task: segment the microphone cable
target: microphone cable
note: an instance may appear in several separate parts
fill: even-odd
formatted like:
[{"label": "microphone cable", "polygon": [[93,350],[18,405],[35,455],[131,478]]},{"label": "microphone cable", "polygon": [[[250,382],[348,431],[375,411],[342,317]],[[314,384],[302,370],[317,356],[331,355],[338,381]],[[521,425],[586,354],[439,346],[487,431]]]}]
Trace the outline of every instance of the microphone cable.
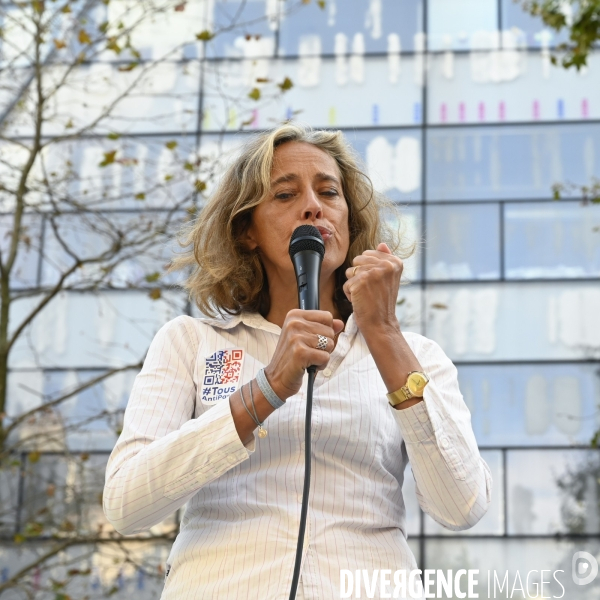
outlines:
[{"label": "microphone cable", "polygon": [[[319,285],[322,262],[325,254],[325,246],[320,232],[316,227],[306,224],[296,228],[292,234],[289,247],[289,252],[295,271],[298,288],[298,298],[299,308],[306,310],[319,310]],[[311,472],[311,424],[314,382],[317,368],[314,364],[307,368],[308,376],[306,402],[305,433],[305,469],[299,531],[293,576],[289,600],[295,600],[299,581],[308,508]]]},{"label": "microphone cable", "polygon": [[299,581],[306,524],[310,486],[311,468],[311,423],[314,380],[316,376],[316,366],[311,366],[307,368],[308,375],[306,405],[305,430],[305,470],[299,531],[294,570],[289,600],[295,600]]}]

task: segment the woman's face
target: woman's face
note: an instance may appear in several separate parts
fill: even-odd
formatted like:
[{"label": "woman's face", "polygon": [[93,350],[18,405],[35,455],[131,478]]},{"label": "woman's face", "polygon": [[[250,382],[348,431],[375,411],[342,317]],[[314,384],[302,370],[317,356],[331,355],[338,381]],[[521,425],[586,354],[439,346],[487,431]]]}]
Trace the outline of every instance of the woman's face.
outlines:
[{"label": "woman's face", "polygon": [[269,278],[277,272],[283,276],[294,272],[288,251],[291,234],[299,225],[312,225],[319,229],[325,244],[325,255],[322,266],[322,277],[329,278],[344,261],[349,247],[348,206],[343,194],[340,172],[336,162],[329,154],[311,144],[303,142],[287,142],[276,148],[271,173],[271,188],[264,201],[255,208],[247,235],[247,242],[250,249],[258,248]]}]

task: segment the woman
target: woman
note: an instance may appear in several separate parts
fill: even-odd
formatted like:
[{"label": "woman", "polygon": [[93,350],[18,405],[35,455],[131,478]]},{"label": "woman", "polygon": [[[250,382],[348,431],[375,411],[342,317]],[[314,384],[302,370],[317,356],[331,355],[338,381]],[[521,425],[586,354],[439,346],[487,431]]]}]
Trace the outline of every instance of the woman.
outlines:
[{"label": "woman", "polygon": [[[445,527],[458,531],[473,526],[485,513],[490,502],[491,476],[477,449],[468,411],[459,390],[454,366],[436,343],[415,333],[402,332],[394,312],[404,263],[390,251],[399,247],[379,215],[386,202],[375,194],[340,132],[315,131],[289,123],[253,138],[226,174],[213,197],[189,231],[185,243],[194,249],[180,257],[175,267],[194,267],[186,285],[202,312],[214,318],[195,319],[184,315],[169,322],[156,334],[129,400],[122,433],[107,465],[104,509],[108,519],[120,533],[131,534],[147,529],[187,503],[179,532],[168,560],[164,599],[211,598],[288,598],[296,550],[304,469],[303,453],[306,367],[317,365],[313,404],[311,497],[298,598],[338,598],[343,570],[416,570],[416,561],[406,542],[404,502],[401,489],[406,465],[410,460],[422,509]],[[299,311],[294,270],[287,249],[295,227],[308,224],[320,229],[326,250],[320,276],[320,310]]]}]

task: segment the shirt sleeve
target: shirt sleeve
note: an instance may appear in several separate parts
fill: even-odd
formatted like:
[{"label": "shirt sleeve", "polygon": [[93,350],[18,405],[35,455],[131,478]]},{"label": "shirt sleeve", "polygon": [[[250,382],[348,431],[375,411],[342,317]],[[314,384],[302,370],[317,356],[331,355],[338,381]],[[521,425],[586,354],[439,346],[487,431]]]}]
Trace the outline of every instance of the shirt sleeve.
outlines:
[{"label": "shirt sleeve", "polygon": [[422,510],[446,528],[456,531],[473,527],[486,513],[491,501],[492,479],[490,469],[480,455],[471,424],[470,412],[464,401],[459,388],[456,368],[437,343],[424,337],[417,356],[430,381],[424,389],[424,400],[404,410],[391,409],[395,414],[404,439],[409,460],[415,477],[417,498]]},{"label": "shirt sleeve", "polygon": [[148,351],[142,370],[136,377],[125,413],[123,429],[107,465],[103,502],[104,512],[109,522],[122,534],[138,533],[160,522],[187,502],[199,489],[249,457],[254,450],[254,437],[247,447],[243,445],[236,430],[228,400],[223,400],[194,420],[196,390],[193,375],[199,344],[199,334],[190,317],[180,316],[164,325],[155,336]]}]

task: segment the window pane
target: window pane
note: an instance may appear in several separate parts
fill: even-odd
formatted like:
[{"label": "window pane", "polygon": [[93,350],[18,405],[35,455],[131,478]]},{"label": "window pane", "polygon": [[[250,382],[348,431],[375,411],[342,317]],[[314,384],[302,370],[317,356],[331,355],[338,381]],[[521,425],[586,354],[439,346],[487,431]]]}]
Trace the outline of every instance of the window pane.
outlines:
[{"label": "window pane", "polygon": [[329,0],[322,10],[315,1],[290,14],[282,23],[280,37],[280,55],[327,54],[359,54],[372,52],[393,54],[405,50],[413,50],[420,41],[415,42],[415,36],[422,32],[422,3],[418,0],[389,1],[373,0]]},{"label": "window pane", "polygon": [[[163,324],[179,315],[183,314],[186,301],[184,292],[163,292],[159,299],[151,299],[147,292],[125,290],[90,294],[70,293],[64,292],[47,305],[24,334],[20,336],[11,352],[11,368],[26,367],[46,368],[61,367],[71,368],[118,367],[136,363],[143,358],[154,335]],[[14,303],[11,323],[18,324],[39,301],[39,296]]]},{"label": "window pane", "polygon": [[427,279],[438,280],[496,279],[500,277],[499,258],[500,254],[499,241],[499,211],[496,205],[470,205],[427,206],[426,252],[427,264]]},{"label": "window pane", "polygon": [[[50,410],[39,411],[17,428],[16,433],[20,444],[24,444],[29,448],[47,451],[62,451],[66,448],[89,451],[112,451],[122,426],[123,414],[136,376],[140,368],[116,372],[61,402]],[[60,369],[45,371],[23,371],[13,370],[9,375],[9,390],[6,411],[10,418],[38,408],[44,403],[59,399],[95,379],[101,378],[105,373],[103,369],[77,371]]]},{"label": "window pane", "polygon": [[[507,32],[503,51],[455,54],[450,52],[431,56],[431,68],[429,72],[428,121],[433,124],[535,121],[539,120],[554,121],[563,119],[578,120],[600,117],[600,105],[594,101],[597,83],[592,75],[572,69],[551,66],[549,54],[534,53],[519,49]],[[594,74],[600,67],[600,54],[592,53],[588,59],[589,69]]]},{"label": "window pane", "polygon": [[[270,61],[215,61],[207,64],[204,91],[203,129],[210,131],[269,128],[284,120],[296,118],[314,127],[340,127],[402,125],[421,124],[422,116],[420,81],[415,82],[415,78],[422,70],[421,62],[413,57],[403,57],[401,64],[382,57],[324,58],[317,56],[309,56],[297,59]],[[294,86],[282,95],[277,85],[288,77]],[[262,94],[257,101],[248,95],[255,86]]]},{"label": "window pane", "polygon": [[396,311],[396,315],[403,331],[410,331],[421,334],[423,330],[422,315],[422,292],[419,286],[415,285],[401,285],[398,296]]},{"label": "window pane", "polygon": [[[64,595],[73,598],[110,598],[116,600],[125,600],[133,598],[141,600],[152,600],[159,598],[164,586],[164,568],[172,544],[170,540],[135,541],[131,540],[121,540],[117,543],[81,544],[68,547],[49,559],[45,568],[35,571],[22,587],[32,594],[43,597],[44,591],[53,589],[57,582],[66,582],[66,586],[59,588]],[[0,571],[3,581],[13,576],[22,569],[37,562],[40,558],[56,547],[57,542],[36,541],[32,543],[15,544],[7,542],[0,544]],[[82,576],[68,575],[71,569],[83,571]],[[6,596],[12,598],[21,597],[8,591]],[[84,574],[89,569],[89,575]],[[56,597],[55,591],[51,597]]]},{"label": "window pane", "polygon": [[477,535],[502,535],[504,532],[504,496],[503,481],[502,458],[501,452],[497,451],[488,451],[482,450],[481,455],[490,468],[492,474],[493,484],[492,501],[487,512],[475,526],[461,532],[456,532],[445,528],[430,517],[431,516],[425,515],[425,531],[426,535],[458,535],[462,536]]},{"label": "window pane", "polygon": [[[92,260],[76,270],[65,281],[65,285],[82,284],[89,286],[93,282],[98,282],[99,287],[151,288],[174,283],[184,278],[181,273],[165,274],[166,266],[175,254],[182,251],[173,237],[187,219],[187,213],[166,211],[142,211],[129,213],[99,212],[62,215],[46,223],[44,254],[42,264],[42,285],[54,285],[62,275],[71,269],[75,263],[74,255],[80,260]],[[114,249],[116,244],[121,244],[119,251]]]},{"label": "window pane", "polygon": [[576,444],[588,444],[600,425],[600,412],[596,409],[600,402],[600,388],[598,384],[597,367],[592,364],[574,364],[529,365],[458,365],[459,385],[465,401],[471,412],[471,422],[479,446],[544,445],[566,446]]},{"label": "window pane", "polygon": [[437,341],[449,356],[456,360],[487,360],[588,359],[594,357],[600,338],[600,289],[595,282],[572,282],[568,287],[552,283],[441,285],[429,285],[426,292],[427,327],[425,335]]},{"label": "window pane", "polygon": [[428,131],[427,157],[427,182],[428,198],[433,200],[552,198],[552,184],[568,182],[577,185],[589,185],[595,175],[600,172],[600,124],[586,124],[542,126],[461,128],[436,128]]},{"label": "window pane", "polygon": [[552,277],[556,278],[587,277],[600,275],[600,206],[570,202],[558,203],[512,205],[505,205],[505,247],[506,277],[515,279]]},{"label": "window pane", "polygon": [[19,502],[19,484],[20,456],[16,454],[11,456],[6,456],[0,470],[0,535],[9,537],[13,536],[16,532],[17,507]]},{"label": "window pane", "polygon": [[367,167],[367,171],[375,188],[392,200],[400,202],[412,202],[421,200],[422,156],[421,133],[420,129],[410,129],[392,130],[379,129],[375,130],[349,130],[344,133],[351,144],[360,154]]},{"label": "window pane", "polygon": [[552,534],[556,533],[595,534],[600,533],[600,508],[599,499],[600,455],[597,450],[583,451],[578,450],[544,451],[509,451],[508,456],[508,504],[509,534]]},{"label": "window pane", "polygon": [[278,25],[278,3],[266,0],[218,0],[214,2],[206,3],[208,12],[208,24],[207,29],[216,35],[211,41],[207,43],[207,57],[243,57],[250,58],[275,56],[275,38]]},{"label": "window pane", "polygon": [[[86,66],[74,67],[61,87],[52,98],[52,114],[44,120],[44,135],[65,135],[65,130],[71,134],[81,128],[88,127],[94,124],[95,131],[127,133],[152,133],[193,130],[196,126],[200,75],[198,61],[174,62],[157,61],[142,74],[141,67],[128,71],[119,71],[119,65],[97,62]],[[33,134],[32,107],[26,106],[16,119],[7,125],[7,135],[26,136]],[[64,66],[45,67],[46,77],[50,80],[64,76]]]},{"label": "window pane", "polygon": [[[27,523],[38,523],[43,526],[42,535],[56,534],[63,535],[71,530],[90,535],[98,534],[104,537],[115,531],[105,518],[102,507],[102,495],[108,453],[65,456],[58,454],[42,455],[36,463],[28,461],[25,472],[24,499],[22,507],[23,530],[27,530]],[[156,525],[140,537],[152,535],[163,535],[173,532],[175,524],[174,515]]]},{"label": "window pane", "polygon": [[398,207],[398,218],[386,219],[391,226],[395,228],[399,228],[400,234],[400,242],[407,252],[413,243],[414,245],[414,253],[407,258],[403,258],[402,282],[413,282],[421,280],[421,255],[420,250],[421,224],[421,214],[420,207],[408,206]]},{"label": "window pane", "polygon": [[[480,598],[538,598],[565,598],[576,600],[590,600],[600,594],[600,578],[587,585],[575,585],[572,576],[572,560],[575,552],[586,551],[599,558],[597,543],[591,540],[519,539],[480,539],[426,540],[426,569],[452,569],[454,576],[459,569],[468,569],[479,570],[479,574],[475,576],[479,583],[473,588]],[[467,577],[463,575],[461,590],[466,593]],[[502,582],[506,575],[507,581],[502,592]],[[488,576],[490,584],[490,591],[488,595]],[[542,577],[545,584],[541,585]]]},{"label": "window pane", "polygon": [[[145,211],[151,208],[163,210],[188,207],[194,194],[194,184],[197,177],[196,168],[195,136],[174,136],[159,137],[123,137],[117,140],[103,138],[81,139],[72,142],[56,143],[45,147],[30,176],[30,184],[34,188],[30,200],[48,208],[49,213],[108,209]],[[50,205],[50,192],[56,206]],[[13,157],[8,155],[8,160],[13,161]]]},{"label": "window pane", "polygon": [[[524,11],[521,4],[512,0],[501,0],[502,5],[501,9],[502,15],[502,29],[516,31],[523,43],[528,47],[545,47],[554,46],[568,41],[568,32],[564,30],[558,35],[556,31],[545,26],[540,17],[533,17]],[[569,11],[572,8],[570,4],[561,5],[561,10]]]},{"label": "window pane", "polygon": [[460,49],[497,47],[498,41],[497,4],[496,0],[428,0],[428,46],[430,50],[438,50],[446,48],[455,48]]},{"label": "window pane", "polygon": [[[17,256],[10,277],[10,288],[17,289],[33,287],[37,285],[41,238],[41,226],[42,220],[39,215],[31,214],[23,214],[21,222],[21,230],[17,247]],[[11,248],[13,238],[14,222],[14,214],[1,214],[0,219],[0,249],[3,262],[5,264]]]}]

